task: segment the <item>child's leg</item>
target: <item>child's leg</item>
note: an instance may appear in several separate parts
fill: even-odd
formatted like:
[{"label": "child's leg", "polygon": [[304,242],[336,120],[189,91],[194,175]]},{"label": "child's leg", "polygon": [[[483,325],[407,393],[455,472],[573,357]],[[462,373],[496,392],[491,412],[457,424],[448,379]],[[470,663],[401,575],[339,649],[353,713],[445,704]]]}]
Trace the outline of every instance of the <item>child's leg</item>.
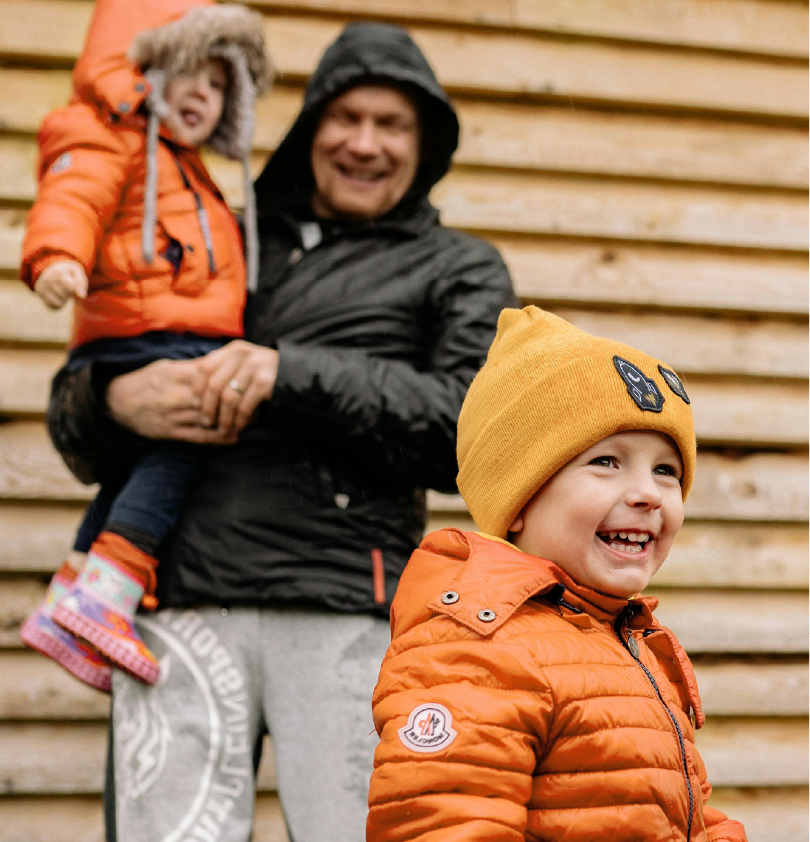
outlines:
[{"label": "child's leg", "polygon": [[167,443],[154,447],[137,461],[129,478],[112,503],[103,531],[91,545],[86,567],[66,597],[54,611],[54,618],[61,626],[87,640],[112,661],[147,683],[155,683],[159,673],[158,662],[142,642],[133,623],[134,615],[141,601],[147,607],[154,607],[155,571],[158,561],[153,555],[179,517],[184,500],[199,469],[200,449],[180,443]]},{"label": "child's leg", "polygon": [[146,553],[153,555],[178,521],[186,498],[194,481],[199,473],[203,451],[201,447],[181,442],[164,442],[151,449],[138,460],[128,479],[113,501],[103,529],[122,536]]},{"label": "child's leg", "polygon": [[96,497],[88,506],[81,524],[78,529],[73,547],[74,553],[87,554],[106,523],[112,505],[121,488],[120,484],[113,485],[108,483],[102,485]]},{"label": "child's leg", "polygon": [[96,497],[88,506],[81,524],[78,529],[72,550],[65,561],[74,570],[76,574],[80,573],[86,562],[87,555],[93,543],[101,532],[109,514],[110,509],[121,488],[121,484],[105,483],[101,487]]}]

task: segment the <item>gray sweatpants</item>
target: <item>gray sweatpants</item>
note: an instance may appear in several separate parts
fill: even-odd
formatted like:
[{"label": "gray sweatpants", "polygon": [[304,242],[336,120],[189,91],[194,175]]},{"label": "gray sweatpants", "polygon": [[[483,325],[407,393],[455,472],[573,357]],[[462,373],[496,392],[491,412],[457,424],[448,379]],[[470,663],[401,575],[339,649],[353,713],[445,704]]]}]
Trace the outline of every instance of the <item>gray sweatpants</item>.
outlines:
[{"label": "gray sweatpants", "polygon": [[270,731],[274,747],[280,799],[292,842],[363,842],[365,835],[368,789],[377,737],[373,730],[370,704],[380,665],[390,639],[388,622],[375,617],[296,609],[238,608],[227,610],[212,607],[185,611],[166,609],[137,622],[144,640],[161,662],[160,681],[152,688],[117,671],[114,675],[107,799],[114,798],[116,842],[249,842],[253,820],[254,780],[258,746],[265,731]]}]

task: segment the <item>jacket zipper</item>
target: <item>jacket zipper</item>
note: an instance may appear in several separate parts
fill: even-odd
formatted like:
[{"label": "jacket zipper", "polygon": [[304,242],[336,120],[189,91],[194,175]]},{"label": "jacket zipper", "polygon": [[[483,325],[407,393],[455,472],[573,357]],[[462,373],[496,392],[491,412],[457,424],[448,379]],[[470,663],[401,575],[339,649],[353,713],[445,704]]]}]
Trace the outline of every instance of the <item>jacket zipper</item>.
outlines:
[{"label": "jacket zipper", "polygon": [[185,188],[191,191],[194,197],[196,206],[196,212],[204,243],[206,248],[208,260],[209,273],[214,274],[216,270],[216,265],[213,252],[213,241],[208,216],[199,193],[193,188],[179,159],[172,153],[174,159],[184,184]]},{"label": "jacket zipper", "polygon": [[[691,840],[691,831],[694,809],[694,796],[689,775],[684,740],[681,730],[676,718],[662,697],[660,690],[653,676],[639,658],[637,645],[631,631],[628,627],[628,640],[624,640],[616,627],[616,635],[626,650],[641,668],[652,685],[661,704],[664,708],[673,724],[678,738],[683,770],[685,777],[689,803],[687,834],[687,842]],[[635,652],[628,641],[632,638],[635,645]]]}]

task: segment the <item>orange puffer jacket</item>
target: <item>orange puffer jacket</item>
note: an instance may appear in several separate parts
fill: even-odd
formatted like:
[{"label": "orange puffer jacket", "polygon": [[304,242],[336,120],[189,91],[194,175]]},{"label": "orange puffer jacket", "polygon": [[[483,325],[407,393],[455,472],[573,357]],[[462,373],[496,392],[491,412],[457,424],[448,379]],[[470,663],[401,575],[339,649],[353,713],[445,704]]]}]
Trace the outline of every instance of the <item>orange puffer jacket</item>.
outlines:
[{"label": "orange puffer jacket", "polygon": [[[85,49],[74,71],[74,95],[71,104],[48,115],[39,132],[38,197],[28,217],[20,277],[31,287],[46,265],[65,258],[79,261],[87,273],[90,285],[87,299],[75,302],[72,346],[96,339],[135,336],[154,329],[226,337],[241,336],[245,294],[245,269],[240,231],[218,188],[210,178],[197,150],[174,142],[164,129],[158,146],[157,223],[155,235],[155,257],[150,265],[142,257],[141,233],[144,205],[146,119],[140,107],[149,91],[148,82],[127,62],[126,51],[135,32],[167,23],[206,0],[151,0],[136,4],[129,0],[98,0]],[[210,237],[198,213],[198,200],[206,211]],[[180,261],[177,272],[167,254]]]},{"label": "orange puffer jacket", "polygon": [[384,661],[373,701],[374,720],[380,737],[370,791],[368,842],[473,842],[633,840],[637,842],[738,842],[746,839],[743,826],[705,804],[711,790],[694,739],[693,715],[699,727],[703,720],[694,674],[682,647],[650,613],[657,603],[653,598],[619,599],[578,586],[561,568],[496,539],[448,528],[427,536],[413,555],[400,582],[392,607],[392,643]]}]

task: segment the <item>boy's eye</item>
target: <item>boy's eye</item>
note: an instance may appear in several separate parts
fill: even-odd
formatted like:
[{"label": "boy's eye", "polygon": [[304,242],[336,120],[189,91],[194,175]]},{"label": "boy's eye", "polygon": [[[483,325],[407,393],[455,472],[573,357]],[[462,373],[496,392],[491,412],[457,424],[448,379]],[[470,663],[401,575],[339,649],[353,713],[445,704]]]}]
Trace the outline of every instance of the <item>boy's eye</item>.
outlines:
[{"label": "boy's eye", "polygon": [[674,467],[666,464],[656,466],[653,470],[653,473],[657,475],[670,476],[676,476],[676,472]]},{"label": "boy's eye", "polygon": [[591,460],[590,464],[600,467],[609,468],[615,466],[615,458],[608,456],[601,456]]}]

